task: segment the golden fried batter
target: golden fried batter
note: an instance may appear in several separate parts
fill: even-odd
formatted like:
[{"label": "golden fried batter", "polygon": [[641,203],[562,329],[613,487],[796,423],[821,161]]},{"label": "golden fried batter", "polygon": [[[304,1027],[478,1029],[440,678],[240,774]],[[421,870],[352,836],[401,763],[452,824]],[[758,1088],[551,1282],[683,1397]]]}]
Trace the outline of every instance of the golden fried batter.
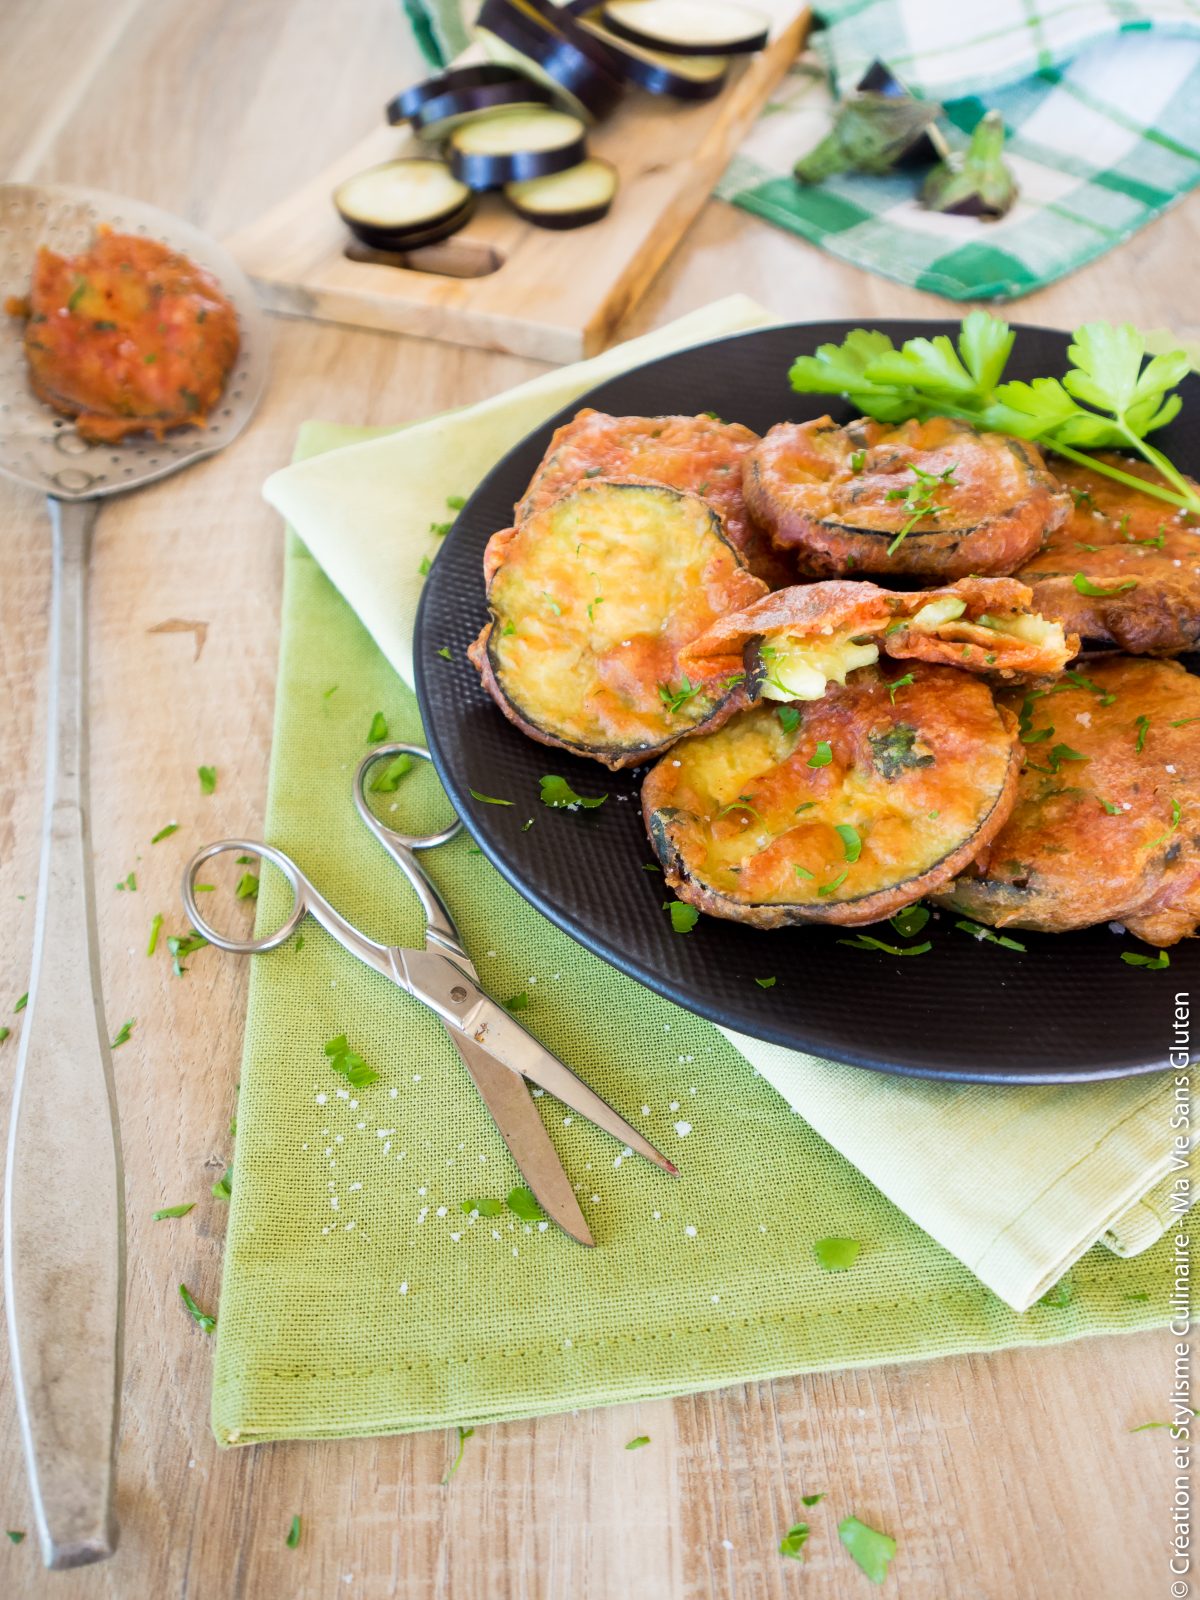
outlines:
[{"label": "golden fried batter", "polygon": [[1067,518],[1071,500],[1049,475],[1037,446],[1005,435],[982,432],[961,421],[942,417],[891,425],[861,418],[843,428],[827,417],[801,424],[779,424],[749,453],[744,470],[744,493],[751,516],[766,528],[776,548],[794,554],[801,573],[810,576],[905,575],[947,581],[973,574],[1010,574],[1040,548],[1046,533]]},{"label": "golden fried batter", "polygon": [[732,717],[720,730],[686,739],[650,771],[643,786],[643,816],[667,882],[680,897],[712,915],[767,929],[810,920],[855,925],[880,920],[947,883],[989,842],[1011,810],[1020,768],[1015,716],[997,706],[986,684],[953,669],[919,663],[902,685],[869,667],[844,686],[831,686],[822,699],[799,707],[761,705]]},{"label": "golden fried batter", "polygon": [[29,300],[8,308],[29,317],[24,338],[32,389],[38,398],[75,420],[78,433],[87,440],[116,442],[131,433],[148,432],[160,438],[169,429],[201,425],[217,403],[239,349],[236,313],[211,274],[153,239],[117,234],[101,226],[92,247],[70,259],[43,247],[38,250]]},{"label": "golden fried batter", "polygon": [[982,874],[960,877],[945,899],[981,923],[1060,932],[1114,920],[1153,945],[1168,946],[1193,933],[1200,922],[1200,680],[1175,662],[1116,657],[1089,665],[1086,672],[1072,672],[1047,692],[1005,697],[1020,712],[1026,755],[1016,806],[985,857]]},{"label": "golden fried batter", "polygon": [[1057,676],[1078,650],[1078,639],[1030,610],[1031,590],[1012,578],[972,578],[913,594],[889,591],[870,583],[833,580],[775,591],[743,610],[723,616],[684,651],[680,661],[686,671],[709,675],[732,672],[744,662],[754,692],[779,701],[820,699],[829,681],[845,683],[847,673],[878,661],[880,650],[898,659],[924,659],[980,673],[1002,683]]},{"label": "golden fried batter", "polygon": [[488,603],[492,618],[469,651],[487,690],[510,719],[536,741],[588,755],[614,769],[644,761],[697,727],[714,725],[745,703],[744,672],[708,674],[691,679],[679,670],[680,651],[725,611],[743,606],[765,593],[765,584],[749,573],[723,532],[719,516],[701,497],[658,485],[595,479],[550,502],[490,541]]},{"label": "golden fried batter", "polygon": [[[1170,655],[1200,647],[1200,529],[1193,517],[1156,498],[1127,487],[1102,474],[1064,460],[1054,462],[1055,475],[1073,495],[1074,509],[1066,524],[1052,532],[1046,546],[1017,575],[1033,588],[1036,606],[1047,614],[1060,618],[1086,641],[1115,644],[1133,655]],[[1099,457],[1133,476],[1161,485],[1161,476],[1146,462],[1106,452]],[[1103,594],[1080,594],[1075,578]]]},{"label": "golden fried batter", "polygon": [[761,529],[750,519],[742,493],[742,464],[759,437],[741,424],[724,422],[713,416],[616,417],[586,408],[557,430],[514,516],[518,523],[586,478],[599,477],[653,482],[702,495],[721,517],[727,539],[743,555],[750,570],[774,587],[794,580],[795,567],[775,553]]}]

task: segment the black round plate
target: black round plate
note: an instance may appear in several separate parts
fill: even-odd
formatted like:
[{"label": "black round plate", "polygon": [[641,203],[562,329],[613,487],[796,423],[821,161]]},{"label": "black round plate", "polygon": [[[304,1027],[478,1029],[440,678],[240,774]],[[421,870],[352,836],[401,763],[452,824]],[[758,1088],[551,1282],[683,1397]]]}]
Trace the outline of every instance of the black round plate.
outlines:
[{"label": "black round plate", "polygon": [[[1121,962],[1120,951],[1147,948],[1102,926],[1062,936],[1019,933],[1023,955],[956,932],[948,912],[927,926],[935,949],[914,960],[858,951],[837,943],[852,930],[805,927],[765,932],[703,917],[690,934],[677,935],[661,905],[668,896],[642,827],[639,798],[642,769],[613,774],[594,763],[538,745],[517,732],[483,691],[465,650],[487,619],[480,563],[485,543],[510,518],[556,427],[587,405],[616,415],[714,412],[762,433],[779,420],[851,414],[839,400],[793,394],[786,377],[793,357],[847,337],[851,323],[811,323],[756,331],[676,353],[614,378],[580,398],[527,437],[493,468],[462,511],[429,573],[416,626],[416,682],[426,734],[440,778],[473,837],[505,877],[552,921],[618,968],[701,1016],[750,1035],[833,1059],[920,1077],[1019,1083],[1084,1081],[1166,1068],[1175,995],[1200,986],[1200,940],[1176,945],[1168,972],[1147,972]],[[1020,328],[1008,371],[1013,378],[1060,373],[1067,369],[1067,336],[1047,329]],[[552,811],[539,804],[539,778],[560,773],[581,795],[609,794],[607,803],[593,811]],[[1176,421],[1155,439],[1184,470],[1200,474],[1200,438]],[[894,339],[957,333],[957,322],[879,322]],[[1200,415],[1200,378],[1184,383],[1185,412]],[[491,806],[472,799],[469,789],[515,801],[512,807]],[[765,991],[754,980],[774,977]]]}]

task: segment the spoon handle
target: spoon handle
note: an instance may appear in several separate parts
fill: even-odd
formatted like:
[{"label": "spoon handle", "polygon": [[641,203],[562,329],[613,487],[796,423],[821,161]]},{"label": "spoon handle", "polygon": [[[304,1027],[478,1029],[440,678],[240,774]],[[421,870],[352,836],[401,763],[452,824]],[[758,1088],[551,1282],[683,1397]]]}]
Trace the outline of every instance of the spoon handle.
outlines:
[{"label": "spoon handle", "polygon": [[97,501],[66,503],[50,499],[54,554],[49,660],[48,747],[42,845],[29,995],[21,1035],[8,1151],[5,1215],[5,1295],[20,1425],[43,1560],[51,1569],[104,1560],[116,1547],[113,1505],[125,1268],[123,1178],[111,1056],[102,1003],[88,807],[86,635],[88,554]]}]

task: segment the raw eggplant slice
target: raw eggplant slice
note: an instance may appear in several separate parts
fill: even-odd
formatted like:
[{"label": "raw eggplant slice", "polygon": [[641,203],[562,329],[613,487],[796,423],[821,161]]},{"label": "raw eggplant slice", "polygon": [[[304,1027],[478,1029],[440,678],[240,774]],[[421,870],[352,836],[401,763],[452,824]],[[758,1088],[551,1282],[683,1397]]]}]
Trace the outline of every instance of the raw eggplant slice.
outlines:
[{"label": "raw eggplant slice", "polygon": [[570,11],[551,0],[505,0],[508,5],[551,31],[561,35],[575,45],[578,50],[619,85],[623,77],[619,61],[612,47],[591,29],[583,25]]},{"label": "raw eggplant slice", "polygon": [[453,69],[431,77],[411,86],[393,98],[385,109],[386,120],[393,126],[414,119],[426,103],[447,93],[487,87],[520,80],[520,75],[513,68],[490,62]]},{"label": "raw eggplant slice", "polygon": [[566,230],[587,225],[602,219],[609,211],[618,186],[617,169],[610,163],[597,158],[590,158],[575,166],[554,174],[507,184],[504,189],[504,197],[524,219],[538,226],[555,230]]},{"label": "raw eggplant slice", "polygon": [[799,424],[781,423],[770,429],[745,465],[744,492],[752,515],[768,532],[776,548],[793,552],[801,575],[815,577],[882,575],[949,581],[972,574],[1007,574],[1017,569],[1067,517],[1071,499],[1050,474],[1037,446],[1030,441],[978,429],[959,419],[938,416],[895,424],[859,418],[841,427],[827,416]]},{"label": "raw eggplant slice", "polygon": [[611,47],[623,77],[649,93],[694,101],[708,100],[719,94],[728,79],[728,59],[721,56],[674,56],[650,50],[618,38],[599,24],[588,21],[585,26]]},{"label": "raw eggplant slice", "polygon": [[498,83],[471,88],[453,89],[426,101],[412,119],[412,126],[421,138],[432,143],[440,142],[461,125],[498,112],[525,111],[554,103],[549,89],[526,78],[513,77]]},{"label": "raw eggplant slice", "polygon": [[472,213],[475,200],[468,186],[456,178],[441,159],[415,157],[400,159],[368,169],[349,178],[334,191],[334,205],[352,232],[365,244],[381,250],[401,251],[444,238],[465,224]]},{"label": "raw eggplant slice", "polygon": [[711,915],[766,929],[812,921],[854,925],[877,921],[949,883],[995,837],[1012,809],[1021,766],[1016,717],[997,706],[987,685],[953,669],[919,664],[902,688],[874,667],[804,707],[759,706],[732,717],[720,728],[683,741],[646,776],[642,794],[644,822],[667,883],[678,896]]},{"label": "raw eggplant slice", "polygon": [[512,68],[549,88],[558,102],[586,122],[605,116],[615,109],[621,95],[622,83],[580,50],[574,42],[513,8],[506,0],[485,0],[473,33],[493,62]]},{"label": "raw eggplant slice", "polygon": [[579,119],[565,112],[540,108],[527,112],[507,112],[470,122],[455,130],[445,147],[453,175],[474,190],[497,188],[519,180],[542,177],[580,164],[586,154],[586,132]]},{"label": "raw eggplant slice", "polygon": [[754,697],[785,702],[819,700],[830,683],[846,684],[848,673],[876,664],[882,653],[901,660],[925,660],[977,673],[1001,684],[1055,678],[1079,650],[1079,637],[1065,634],[1061,623],[1031,610],[1032,591],[1014,578],[972,578],[939,588],[909,593],[889,591],[870,583],[835,580],[779,589],[741,612],[727,614],[682,654],[685,670],[712,675],[744,665]]},{"label": "raw eggplant slice", "polygon": [[1114,657],[1070,673],[1044,693],[1003,697],[1019,714],[1026,756],[1015,807],[976,871],[967,872],[945,891],[944,904],[979,923],[1056,933],[1108,922],[1122,924],[1132,934],[1162,948],[1192,934],[1200,927],[1200,679],[1175,662]]},{"label": "raw eggplant slice", "polygon": [[614,770],[650,759],[696,728],[714,726],[743,704],[743,672],[698,682],[685,678],[678,668],[679,651],[724,612],[747,604],[765,592],[765,585],[749,573],[726,538],[719,517],[700,497],[658,485],[596,478],[569,492],[490,540],[486,563],[490,620],[469,651],[486,688],[512,722],[534,740],[596,759]]},{"label": "raw eggplant slice", "polygon": [[768,43],[769,20],[758,11],[722,0],[607,0],[602,12],[604,23],[614,34],[646,48],[681,55],[705,56],[753,53]]}]

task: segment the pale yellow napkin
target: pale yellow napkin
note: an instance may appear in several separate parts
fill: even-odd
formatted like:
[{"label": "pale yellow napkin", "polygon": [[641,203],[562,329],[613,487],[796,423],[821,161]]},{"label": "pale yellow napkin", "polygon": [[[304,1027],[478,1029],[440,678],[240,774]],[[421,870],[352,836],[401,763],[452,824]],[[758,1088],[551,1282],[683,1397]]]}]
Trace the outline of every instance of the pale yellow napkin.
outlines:
[{"label": "pale yellow napkin", "polygon": [[[927,1083],[869,1072],[729,1034],[732,1043],[808,1122],[923,1228],[1017,1311],[1027,1309],[1089,1247],[1101,1240],[1120,1255],[1135,1255],[1161,1235],[1170,1219],[1172,1087],[1169,1074],[1068,1087],[1020,1088]],[[421,588],[420,559],[438,548],[430,525],[448,521],[447,497],[468,494],[501,455],[546,417],[605,378],[670,351],[770,322],[756,302],[735,295],[577,365],[547,373],[504,395],[286,468],[269,478],[263,493],[293,526],[404,680],[412,685],[412,631]]]}]

